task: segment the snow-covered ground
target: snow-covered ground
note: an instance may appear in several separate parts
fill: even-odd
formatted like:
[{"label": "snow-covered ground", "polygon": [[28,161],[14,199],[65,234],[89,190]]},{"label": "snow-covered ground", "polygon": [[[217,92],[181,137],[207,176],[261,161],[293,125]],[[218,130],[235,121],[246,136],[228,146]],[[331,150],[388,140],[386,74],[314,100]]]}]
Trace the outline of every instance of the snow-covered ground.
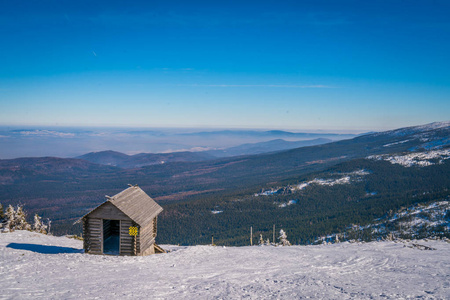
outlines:
[{"label": "snow-covered ground", "polygon": [[[388,212],[385,216],[375,219],[371,224],[363,225],[352,224],[344,232],[334,233],[319,237],[313,242],[319,244],[325,242],[330,243],[334,243],[337,236],[340,241],[349,240],[375,240],[391,238],[404,242],[411,239],[436,238],[441,238],[450,242],[449,236],[450,230],[450,200],[444,201],[436,201],[426,204],[420,203],[407,207],[403,207],[396,212],[392,211]],[[369,235],[364,235],[364,231],[371,234]]]},{"label": "snow-covered ground", "polygon": [[358,181],[364,176],[370,174],[367,170],[357,170],[352,172],[346,173],[340,173],[341,178],[333,178],[329,179],[317,178],[306,182],[302,182],[296,185],[292,186],[291,185],[284,187],[271,188],[270,190],[264,190],[259,193],[254,194],[255,197],[262,196],[266,196],[284,192],[288,190],[294,192],[305,189],[307,187],[315,184],[317,185],[330,186],[342,184],[349,184],[353,181]]},{"label": "snow-covered ground", "polygon": [[244,299],[297,299],[304,298],[327,299],[401,299],[412,298],[435,299],[450,299],[450,244],[442,241],[417,241],[436,250],[424,250],[405,247],[404,243],[378,242],[362,244],[343,243],[330,245],[279,247],[268,246],[232,247],[195,246],[191,247],[165,246],[173,252],[145,257],[122,257],[89,255],[81,253],[82,242],[64,237],[53,237],[25,231],[0,234],[0,299]]},{"label": "snow-covered ground", "polygon": [[437,163],[440,164],[445,160],[450,159],[450,149],[445,149],[443,150],[438,150],[422,152],[415,152],[403,155],[391,155],[387,154],[383,155],[375,155],[367,157],[369,159],[380,160],[384,160],[388,161],[393,164],[399,164],[405,167],[409,167],[416,166],[423,167],[433,165]]}]

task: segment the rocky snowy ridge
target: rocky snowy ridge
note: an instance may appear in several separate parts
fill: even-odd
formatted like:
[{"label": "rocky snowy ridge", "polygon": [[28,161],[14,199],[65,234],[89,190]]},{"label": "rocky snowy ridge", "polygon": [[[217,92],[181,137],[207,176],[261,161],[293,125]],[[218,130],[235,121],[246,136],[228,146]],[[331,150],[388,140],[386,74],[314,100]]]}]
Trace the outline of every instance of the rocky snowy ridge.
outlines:
[{"label": "rocky snowy ridge", "polygon": [[450,269],[450,244],[442,241],[414,241],[426,248],[407,247],[402,243],[387,242],[357,243],[342,243],[330,245],[278,247],[270,246],[232,247],[194,246],[190,247],[164,246],[171,253],[141,257],[124,257],[82,254],[82,241],[67,238],[50,236],[24,231],[0,234],[0,283],[1,297],[5,299],[217,299],[298,299],[302,298],[325,299],[406,299],[413,298],[436,299],[450,299],[449,273]]},{"label": "rocky snowy ridge", "polygon": [[405,143],[412,143],[413,145],[409,150],[411,151],[420,149],[433,150],[442,148],[450,145],[450,121],[443,122],[437,122],[424,125],[402,128],[389,131],[372,134],[371,137],[386,136],[397,138],[395,139],[405,137],[405,139],[396,141],[383,145],[384,148]]},{"label": "rocky snowy ridge", "polygon": [[450,121],[444,121],[442,122],[435,122],[427,124],[416,126],[402,128],[374,134],[375,135],[388,134],[400,136],[413,133],[420,134],[438,129],[448,129],[450,126]]}]

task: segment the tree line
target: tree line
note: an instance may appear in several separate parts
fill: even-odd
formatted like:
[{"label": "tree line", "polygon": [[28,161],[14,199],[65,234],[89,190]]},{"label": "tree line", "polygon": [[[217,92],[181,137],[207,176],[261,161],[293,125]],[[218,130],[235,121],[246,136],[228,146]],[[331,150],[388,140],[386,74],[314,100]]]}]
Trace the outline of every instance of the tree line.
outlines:
[{"label": "tree line", "polygon": [[37,213],[34,215],[33,224],[29,224],[27,220],[27,214],[22,205],[17,205],[15,209],[12,205],[8,205],[5,211],[2,204],[0,202],[0,230],[3,232],[11,232],[17,230],[26,230],[33,231],[41,233],[46,234],[50,232],[51,221],[48,219],[46,224],[42,219]]}]

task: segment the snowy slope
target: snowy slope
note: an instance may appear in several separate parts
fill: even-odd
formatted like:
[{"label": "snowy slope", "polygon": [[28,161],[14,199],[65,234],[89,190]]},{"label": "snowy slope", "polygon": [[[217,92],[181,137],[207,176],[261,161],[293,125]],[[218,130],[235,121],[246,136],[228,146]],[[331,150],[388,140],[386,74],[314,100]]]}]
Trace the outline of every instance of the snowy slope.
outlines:
[{"label": "snowy slope", "polygon": [[375,155],[367,157],[368,159],[381,160],[385,160],[390,162],[393,164],[397,164],[401,165],[405,167],[417,166],[422,167],[428,166],[436,164],[442,164],[444,160],[450,159],[450,149],[444,149],[440,150],[429,151],[419,152],[414,152],[402,155],[391,155],[387,154],[381,155]]},{"label": "snowy slope", "polygon": [[239,299],[288,299],[309,298],[332,299],[394,299],[405,298],[450,299],[450,244],[442,241],[417,241],[437,250],[422,250],[409,248],[400,243],[388,242],[376,242],[364,244],[354,244],[344,243],[331,245],[279,247],[268,246],[240,247],[222,247],[200,246],[187,247],[165,246],[173,252],[145,257],[121,257],[88,255],[81,253],[82,242],[64,237],[47,236],[24,231],[0,234],[0,298],[5,299]]}]

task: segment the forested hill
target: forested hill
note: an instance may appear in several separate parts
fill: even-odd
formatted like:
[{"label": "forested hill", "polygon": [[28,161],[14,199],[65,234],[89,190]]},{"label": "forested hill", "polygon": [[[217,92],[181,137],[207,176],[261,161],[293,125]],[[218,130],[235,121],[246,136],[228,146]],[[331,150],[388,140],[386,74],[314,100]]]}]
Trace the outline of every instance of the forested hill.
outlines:
[{"label": "forested hill", "polygon": [[115,166],[126,169],[130,169],[159,164],[178,162],[194,162],[214,159],[214,156],[205,152],[189,152],[157,153],[143,153],[132,155],[127,155],[119,152],[111,151],[103,151],[97,152],[88,153],[76,158],[95,163],[105,165]]},{"label": "forested hill", "polygon": [[448,147],[450,131],[449,121],[422,126],[406,128],[362,136],[349,140],[345,140],[321,145],[306,147],[276,153],[226,158],[197,162],[177,162],[124,170],[113,166],[102,166],[75,159],[45,158],[32,158],[8,160],[0,160],[0,203],[5,205],[21,203],[26,205],[26,209],[32,213],[38,212],[45,217],[50,217],[54,220],[55,230],[59,227],[62,231],[72,229],[71,222],[104,201],[104,195],[112,195],[124,189],[127,183],[138,184],[150,195],[163,205],[172,202],[194,200],[208,201],[230,195],[254,193],[264,188],[320,171],[326,170],[340,163],[375,155],[415,151]]},{"label": "forested hill", "polygon": [[[217,245],[245,245],[249,243],[250,227],[253,227],[254,243],[258,242],[260,233],[264,239],[272,239],[272,231],[273,225],[286,231],[291,242],[302,244],[313,243],[318,237],[347,231],[352,224],[365,226],[393,211],[400,210],[415,204],[450,200],[450,149],[443,149],[418,152],[414,155],[408,154],[374,156],[340,163],[325,170],[295,177],[269,185],[258,191],[249,191],[226,196],[205,196],[201,199],[192,202],[167,205],[161,216],[159,241],[166,243],[204,244],[209,242],[212,234]],[[416,229],[424,232],[421,236],[429,235],[450,237],[450,230],[448,226],[435,232],[426,229],[427,223],[424,228]],[[368,232],[364,232],[365,238],[370,239]]]}]

